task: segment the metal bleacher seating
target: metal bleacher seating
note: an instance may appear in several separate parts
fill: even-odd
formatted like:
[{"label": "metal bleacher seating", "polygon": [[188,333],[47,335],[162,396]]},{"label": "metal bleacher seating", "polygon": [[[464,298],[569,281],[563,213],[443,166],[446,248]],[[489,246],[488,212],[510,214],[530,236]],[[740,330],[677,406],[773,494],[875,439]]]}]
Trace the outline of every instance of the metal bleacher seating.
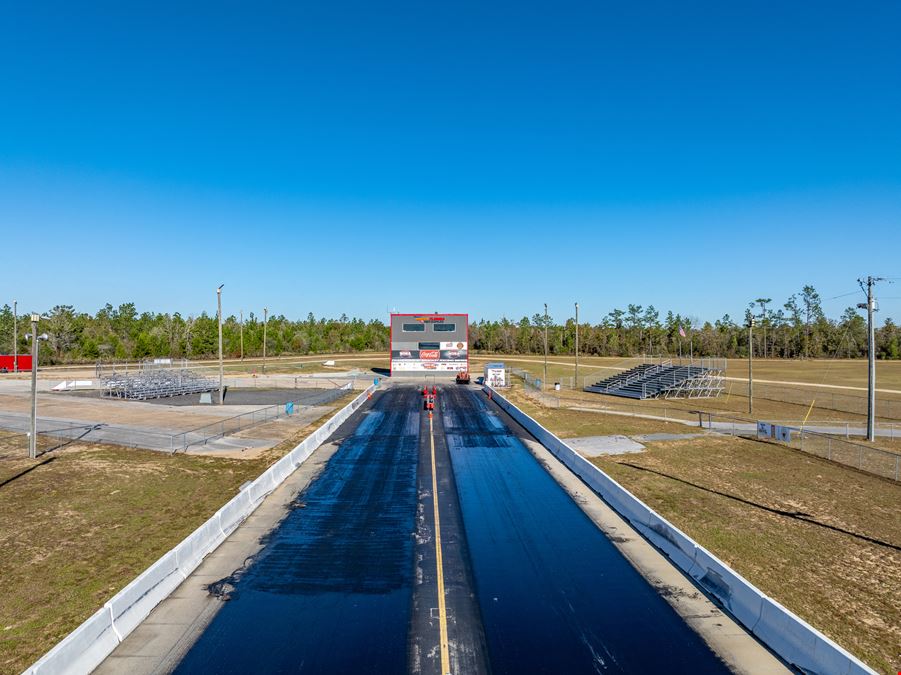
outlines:
[{"label": "metal bleacher seating", "polygon": [[146,369],[137,373],[125,374],[115,372],[102,378],[102,391],[107,397],[142,400],[213,391],[219,387],[217,382],[186,369]]},{"label": "metal bleacher seating", "polygon": [[624,372],[598,382],[593,385],[585,387],[585,391],[638,399],[655,398],[679,387],[689,381],[706,375],[710,369],[706,367],[691,365],[673,365],[670,361],[659,364],[642,364]]}]

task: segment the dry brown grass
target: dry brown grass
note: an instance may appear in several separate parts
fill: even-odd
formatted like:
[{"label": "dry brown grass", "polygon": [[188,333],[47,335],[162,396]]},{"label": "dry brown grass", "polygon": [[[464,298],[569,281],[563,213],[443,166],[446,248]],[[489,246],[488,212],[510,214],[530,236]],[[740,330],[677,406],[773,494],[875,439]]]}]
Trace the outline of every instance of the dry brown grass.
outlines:
[{"label": "dry brown grass", "polygon": [[597,465],[764,591],[880,671],[894,673],[901,665],[901,520],[898,516],[901,485],[776,445],[735,438],[716,436],[652,444],[644,454],[596,458]]},{"label": "dry brown grass", "polygon": [[504,392],[504,396],[555,434],[563,438],[619,434],[635,435],[662,432],[677,433],[690,433],[696,430],[676,422],[666,422],[635,417],[587,412],[562,408],[556,409],[546,408],[524,393],[520,387],[515,387]]},{"label": "dry brown grass", "polygon": [[97,610],[109,598],[214,513],[237,492],[240,485],[256,476],[331,416],[332,412],[252,461],[192,456],[87,444],[74,444],[30,461],[20,449],[10,450],[0,462],[0,606],[0,672],[20,672]]}]

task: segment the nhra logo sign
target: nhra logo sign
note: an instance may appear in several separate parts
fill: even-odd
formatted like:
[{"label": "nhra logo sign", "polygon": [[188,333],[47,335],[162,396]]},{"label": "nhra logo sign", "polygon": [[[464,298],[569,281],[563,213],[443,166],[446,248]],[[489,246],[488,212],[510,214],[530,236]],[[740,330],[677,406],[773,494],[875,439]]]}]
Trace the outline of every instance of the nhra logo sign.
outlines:
[{"label": "nhra logo sign", "polygon": [[440,355],[440,350],[429,350],[420,350],[419,355],[420,360],[438,360]]}]

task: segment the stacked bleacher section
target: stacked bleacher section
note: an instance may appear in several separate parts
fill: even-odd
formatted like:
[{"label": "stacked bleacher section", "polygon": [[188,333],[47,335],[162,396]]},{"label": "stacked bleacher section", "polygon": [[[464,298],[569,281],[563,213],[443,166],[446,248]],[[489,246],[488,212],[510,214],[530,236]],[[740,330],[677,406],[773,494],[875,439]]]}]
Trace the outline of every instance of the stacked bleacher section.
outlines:
[{"label": "stacked bleacher section", "polygon": [[137,372],[130,373],[112,372],[102,377],[102,395],[115,398],[143,400],[216,391],[218,387],[218,382],[185,368],[172,369],[147,367]]},{"label": "stacked bleacher section", "polygon": [[658,363],[644,363],[618,374],[585,387],[585,391],[637,399],[660,398],[702,398],[719,396],[723,390],[723,378],[724,362],[712,359],[699,363],[681,364],[675,365],[669,360]]}]

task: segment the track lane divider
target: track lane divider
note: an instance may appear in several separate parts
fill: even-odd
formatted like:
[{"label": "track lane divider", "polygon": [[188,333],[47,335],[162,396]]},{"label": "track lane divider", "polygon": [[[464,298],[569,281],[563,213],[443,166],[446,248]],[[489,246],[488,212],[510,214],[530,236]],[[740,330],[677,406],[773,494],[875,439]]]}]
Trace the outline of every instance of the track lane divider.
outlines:
[{"label": "track lane divider", "polygon": [[445,597],[445,590],[441,540],[440,517],[439,513],[434,432],[432,416],[430,411],[429,416],[429,422],[431,457],[431,464],[435,534],[436,561],[437,573],[440,648],[441,660],[441,672],[446,675],[450,674],[448,636]]}]

